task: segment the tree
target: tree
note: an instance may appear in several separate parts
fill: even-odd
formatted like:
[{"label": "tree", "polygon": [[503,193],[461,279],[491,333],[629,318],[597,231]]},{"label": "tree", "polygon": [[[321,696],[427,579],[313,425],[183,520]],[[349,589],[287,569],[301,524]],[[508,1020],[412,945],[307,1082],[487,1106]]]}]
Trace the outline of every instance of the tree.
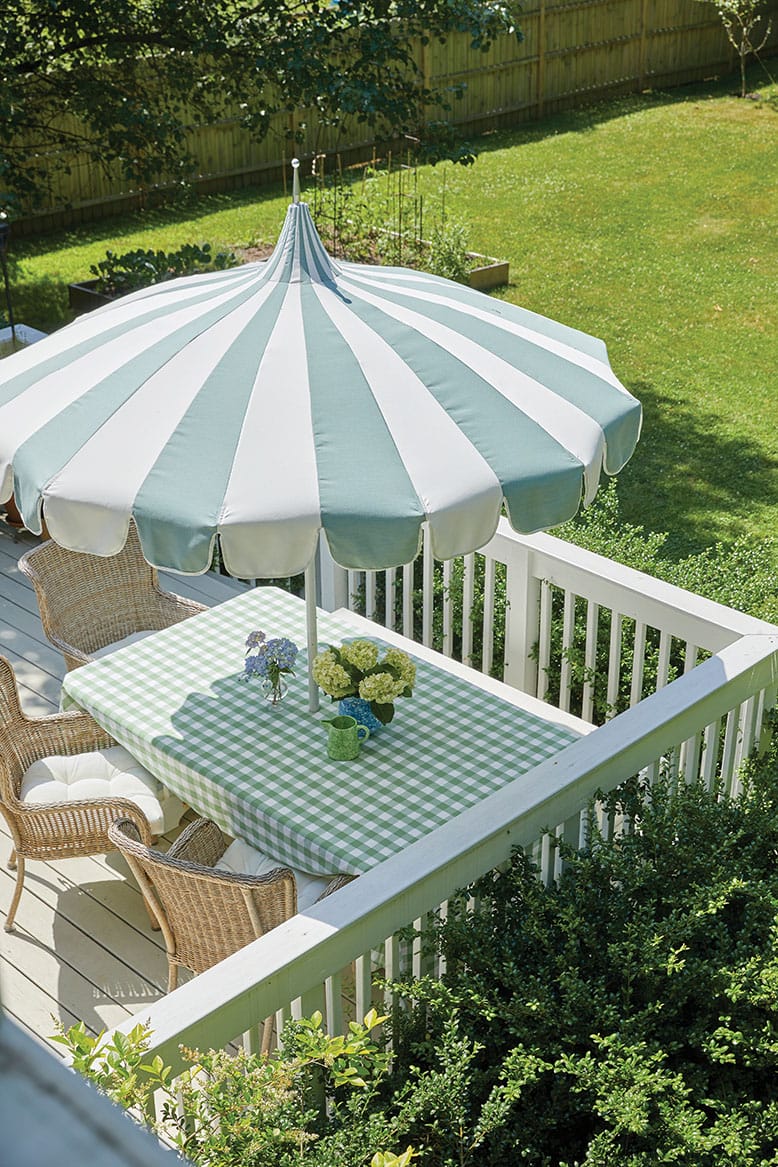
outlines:
[{"label": "tree", "polygon": [[57,169],[67,170],[74,152],[83,152],[95,165],[118,163],[127,182],[184,181],[196,164],[186,144],[187,129],[217,117],[235,114],[257,140],[266,136],[277,111],[313,108],[321,124],[332,125],[353,117],[378,133],[399,134],[417,130],[421,106],[446,97],[425,89],[413,56],[413,37],[445,39],[453,30],[468,32],[474,50],[486,50],[499,33],[516,32],[508,6],[477,0],[194,0],[6,0],[0,31],[0,210],[18,211],[21,200],[31,206],[43,198]]},{"label": "tree", "polygon": [[712,3],[716,9],[724,27],[728,39],[738,55],[741,81],[741,98],[746,97],[746,65],[748,57],[759,53],[766,43],[771,31],[772,22],[768,19],[758,46],[753,43],[763,21],[767,19],[763,7],[763,0],[701,0],[701,2]]}]

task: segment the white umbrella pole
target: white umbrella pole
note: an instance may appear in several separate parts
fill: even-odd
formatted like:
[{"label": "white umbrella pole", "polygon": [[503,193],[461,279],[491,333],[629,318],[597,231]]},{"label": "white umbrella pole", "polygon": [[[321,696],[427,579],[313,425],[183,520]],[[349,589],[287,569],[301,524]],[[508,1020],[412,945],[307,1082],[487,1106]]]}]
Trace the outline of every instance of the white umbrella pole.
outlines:
[{"label": "white umbrella pole", "polygon": [[306,630],[308,662],[308,676],[309,708],[310,712],[317,712],[320,706],[319,689],[312,676],[312,663],[318,651],[316,592],[317,574],[316,561],[318,556],[314,555],[305,571]]}]

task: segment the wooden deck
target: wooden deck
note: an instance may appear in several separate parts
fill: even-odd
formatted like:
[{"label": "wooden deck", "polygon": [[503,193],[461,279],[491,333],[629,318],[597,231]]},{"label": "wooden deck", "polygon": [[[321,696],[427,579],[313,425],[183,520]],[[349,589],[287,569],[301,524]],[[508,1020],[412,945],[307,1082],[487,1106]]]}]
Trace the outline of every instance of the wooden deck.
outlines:
[{"label": "wooden deck", "polygon": [[[116,854],[48,863],[29,861],[14,932],[0,931],[0,997],[4,1010],[36,1039],[61,1052],[50,1040],[59,1022],[66,1027],[81,1019],[91,1031],[99,1032],[137,1013],[142,1020],[144,1007],[164,994],[167,978],[167,963],[160,935],[152,932],[139,892],[121,856]],[[10,660],[16,672],[25,711],[36,716],[57,710],[65,662],[44,637],[33,590],[18,568],[18,558],[36,539],[24,532],[17,537],[0,521],[0,652]],[[210,605],[229,598],[241,585],[213,576],[186,578],[163,577],[166,587]],[[0,815],[0,918],[5,919],[16,877],[7,867],[12,842],[5,823]]]}]

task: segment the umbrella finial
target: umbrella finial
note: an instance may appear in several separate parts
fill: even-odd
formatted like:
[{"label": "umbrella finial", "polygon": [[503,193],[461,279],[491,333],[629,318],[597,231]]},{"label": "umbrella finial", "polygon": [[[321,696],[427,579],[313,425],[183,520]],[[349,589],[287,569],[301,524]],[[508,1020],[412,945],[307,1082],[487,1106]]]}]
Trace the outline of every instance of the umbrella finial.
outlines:
[{"label": "umbrella finial", "polygon": [[300,200],[299,169],[300,163],[296,157],[291,160],[291,165],[293,169],[293,203],[298,204]]}]

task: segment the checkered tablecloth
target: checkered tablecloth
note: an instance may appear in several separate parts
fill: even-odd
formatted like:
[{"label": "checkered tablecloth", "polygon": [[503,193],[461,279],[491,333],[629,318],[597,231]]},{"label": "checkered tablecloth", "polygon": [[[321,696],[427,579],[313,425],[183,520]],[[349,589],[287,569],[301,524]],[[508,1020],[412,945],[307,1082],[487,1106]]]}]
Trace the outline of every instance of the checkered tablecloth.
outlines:
[{"label": "checkered tablecloth", "polygon": [[[305,645],[304,602],[275,588],[261,586],[109,656],[67,674],[63,686],[63,707],[81,706],[187,804],[283,863],[317,874],[363,873],[578,739],[575,731],[546,721],[438,666],[416,658],[417,680],[413,698],[398,700],[394,722],[369,737],[356,761],[332,762],[326,752],[327,732],[318,719],[336,712],[327,697],[319,715],[308,712],[307,655],[302,647],[286,699],[275,709],[262,697],[260,681],[241,681],[245,637],[254,628]],[[322,612],[319,624],[320,647],[362,635],[345,621]]]}]

